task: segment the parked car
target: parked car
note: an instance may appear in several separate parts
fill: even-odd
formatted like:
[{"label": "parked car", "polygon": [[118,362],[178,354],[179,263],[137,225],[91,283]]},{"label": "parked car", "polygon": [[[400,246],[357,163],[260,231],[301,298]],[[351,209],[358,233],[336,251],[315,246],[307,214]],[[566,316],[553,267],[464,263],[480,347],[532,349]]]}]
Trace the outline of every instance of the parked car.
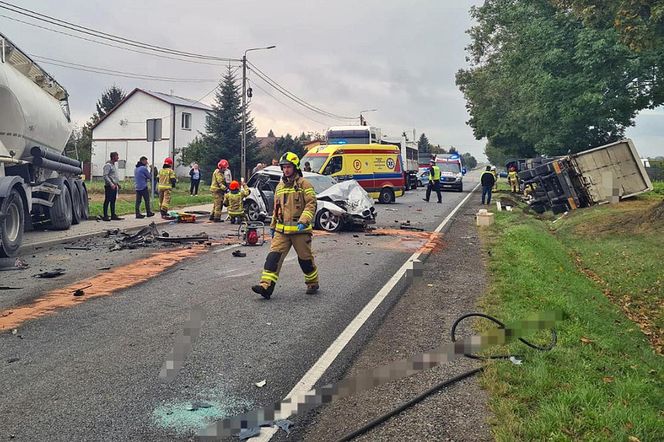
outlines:
[{"label": "parked car", "polygon": [[498,176],[501,178],[507,178],[508,176],[508,172],[504,170],[502,170],[500,171]]},{"label": "parked car", "polygon": [[[318,200],[314,228],[333,232],[341,230],[344,226],[355,225],[364,226],[375,223],[376,213],[374,206],[374,201],[368,193],[354,180],[338,182],[332,177],[315,173],[303,172],[304,177],[313,185]],[[248,219],[252,221],[263,221],[272,216],[272,212],[274,204],[274,192],[282,176],[282,170],[277,166],[269,166],[251,176],[247,184],[252,193],[245,199],[245,209]]]},{"label": "parked car", "polygon": [[428,185],[429,181],[429,169],[427,168],[428,169],[423,170],[418,173],[418,187],[423,187]]}]

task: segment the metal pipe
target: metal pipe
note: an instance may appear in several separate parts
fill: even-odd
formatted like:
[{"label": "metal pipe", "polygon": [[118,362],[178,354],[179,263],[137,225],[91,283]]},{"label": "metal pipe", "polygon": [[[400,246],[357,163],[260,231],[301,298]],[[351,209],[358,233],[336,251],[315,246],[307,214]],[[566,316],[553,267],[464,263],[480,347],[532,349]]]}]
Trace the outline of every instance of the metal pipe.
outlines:
[{"label": "metal pipe", "polygon": [[41,167],[46,169],[69,173],[77,175],[81,175],[82,171],[81,167],[77,167],[72,165],[66,164],[48,159],[39,156],[35,156],[33,160],[33,164],[38,167]]},{"label": "metal pipe", "polygon": [[0,156],[0,163],[4,163],[17,164],[21,165],[24,164],[29,164],[27,161],[16,159],[13,157],[8,157]]},{"label": "metal pipe", "polygon": [[35,159],[39,157],[56,162],[80,168],[82,167],[80,161],[70,158],[55,152],[50,151],[39,146],[33,146],[30,152]]}]

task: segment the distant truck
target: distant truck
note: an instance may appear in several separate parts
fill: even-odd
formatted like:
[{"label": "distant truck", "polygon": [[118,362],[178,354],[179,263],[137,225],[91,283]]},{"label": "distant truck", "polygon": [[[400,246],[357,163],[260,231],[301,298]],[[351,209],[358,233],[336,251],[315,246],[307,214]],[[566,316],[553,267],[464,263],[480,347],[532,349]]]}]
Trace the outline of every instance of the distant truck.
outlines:
[{"label": "distant truck", "polygon": [[402,169],[405,185],[405,190],[416,189],[418,182],[418,147],[416,142],[407,140],[406,136],[396,137],[390,137],[382,134],[381,129],[373,126],[363,126],[336,126],[328,128],[326,135],[327,145],[346,144],[387,144],[397,146],[400,152]]},{"label": "distant truck", "polygon": [[60,84],[6,37],[0,33],[0,257],[14,257],[21,246],[24,231],[32,229],[36,223],[48,224],[52,229],[64,230],[88,217],[88,194],[84,183],[80,178],[82,171],[81,163],[62,154],[72,130],[69,112],[68,93]]},{"label": "distant truck", "polygon": [[626,139],[578,153],[550,160],[526,161],[519,163],[523,168],[518,174],[521,186],[528,195],[530,207],[537,213],[542,213],[548,209],[556,213],[603,203],[615,202],[652,190],[652,185],[632,140]]}]

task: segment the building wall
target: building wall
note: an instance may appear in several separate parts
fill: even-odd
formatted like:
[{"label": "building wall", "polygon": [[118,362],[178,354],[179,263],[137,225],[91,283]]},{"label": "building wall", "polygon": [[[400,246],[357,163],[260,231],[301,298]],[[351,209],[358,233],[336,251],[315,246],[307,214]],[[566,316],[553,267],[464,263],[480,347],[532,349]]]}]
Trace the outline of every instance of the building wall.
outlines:
[{"label": "building wall", "polygon": [[[186,148],[196,137],[205,132],[205,124],[207,115],[207,111],[199,109],[184,107],[180,106],[176,106],[176,111],[175,126],[176,130],[175,137],[175,147],[179,152],[183,152]],[[190,164],[181,164],[175,168],[178,176],[188,176],[190,167]],[[191,129],[187,130],[182,127],[182,113],[187,113],[191,114]],[[182,155],[178,155],[176,159],[176,164],[179,164],[179,160]]]}]

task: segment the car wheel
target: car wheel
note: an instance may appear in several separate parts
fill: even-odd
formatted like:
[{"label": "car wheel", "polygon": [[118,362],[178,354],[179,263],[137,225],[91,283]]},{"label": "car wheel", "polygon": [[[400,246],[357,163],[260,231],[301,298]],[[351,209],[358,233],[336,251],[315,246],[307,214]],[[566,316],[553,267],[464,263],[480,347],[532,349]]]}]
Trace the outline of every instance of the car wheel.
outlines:
[{"label": "car wheel", "polygon": [[391,189],[385,188],[381,190],[379,197],[379,202],[383,204],[388,204],[394,201],[394,195]]},{"label": "car wheel", "polygon": [[332,213],[326,209],[322,209],[317,213],[316,218],[315,224],[317,228],[330,232],[336,232],[340,230],[343,223],[341,217]]},{"label": "car wheel", "polygon": [[255,201],[251,200],[247,202],[246,209],[247,218],[251,221],[259,221],[260,215],[260,211],[258,205]]},{"label": "car wheel", "polygon": [[417,182],[418,187],[423,187],[423,184],[421,180],[418,180],[418,184]]}]

